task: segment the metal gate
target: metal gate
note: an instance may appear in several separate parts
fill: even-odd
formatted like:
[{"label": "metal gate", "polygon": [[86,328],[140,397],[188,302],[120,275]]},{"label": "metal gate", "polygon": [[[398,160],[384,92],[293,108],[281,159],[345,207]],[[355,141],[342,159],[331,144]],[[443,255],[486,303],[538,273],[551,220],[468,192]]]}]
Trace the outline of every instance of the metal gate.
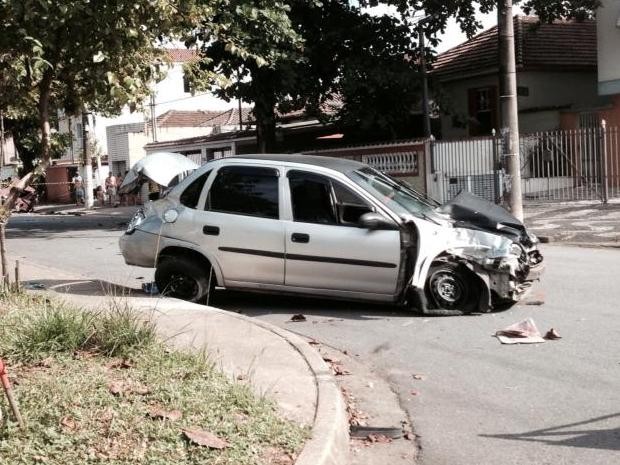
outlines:
[{"label": "metal gate", "polygon": [[449,141],[436,141],[431,144],[432,165],[431,169],[432,179],[431,195],[441,202],[448,201],[454,197],[463,189],[494,202],[500,202],[502,197],[502,172],[500,164],[501,144],[500,138],[495,137]]},{"label": "metal gate", "polygon": [[[525,201],[553,201],[598,200],[605,202],[612,197],[620,196],[620,156],[618,148],[618,129],[602,127],[540,132],[520,135],[520,147],[522,190]],[[502,140],[498,137],[483,138],[452,141],[437,141],[432,144],[432,193],[438,200],[448,201],[463,189],[492,201],[501,202],[505,183],[509,181],[502,167]]]}]

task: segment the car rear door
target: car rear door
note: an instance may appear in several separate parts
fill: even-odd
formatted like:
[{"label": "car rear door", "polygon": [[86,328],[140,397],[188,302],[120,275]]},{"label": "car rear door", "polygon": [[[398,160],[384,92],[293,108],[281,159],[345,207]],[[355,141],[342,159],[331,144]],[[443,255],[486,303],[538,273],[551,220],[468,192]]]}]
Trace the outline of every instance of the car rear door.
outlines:
[{"label": "car rear door", "polygon": [[358,227],[358,218],[365,212],[372,211],[372,206],[340,181],[327,176],[301,170],[289,170],[286,177],[290,202],[290,219],[286,222],[286,265],[285,282],[287,286],[392,295],[396,292],[400,261],[400,233],[394,223],[394,230],[371,230]]},{"label": "car rear door", "polygon": [[280,220],[280,171],[276,166],[231,164],[220,167],[209,188],[203,210],[196,215],[197,222],[196,227],[202,231],[200,245],[215,254],[226,286],[233,286],[244,283],[284,285],[284,225]]}]

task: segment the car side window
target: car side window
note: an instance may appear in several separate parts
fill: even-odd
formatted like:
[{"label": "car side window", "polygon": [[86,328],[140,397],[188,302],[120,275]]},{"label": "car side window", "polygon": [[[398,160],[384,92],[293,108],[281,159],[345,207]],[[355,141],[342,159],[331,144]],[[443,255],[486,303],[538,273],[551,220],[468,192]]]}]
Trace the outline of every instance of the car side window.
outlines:
[{"label": "car side window", "polygon": [[194,180],[184,191],[180,197],[180,203],[186,207],[193,209],[196,209],[198,204],[199,199],[204,186],[211,172],[211,169]]},{"label": "car side window", "polygon": [[334,202],[332,197],[330,181],[325,177],[311,173],[296,171],[292,171],[288,173],[288,177],[291,194],[291,199],[294,221],[298,222],[324,224],[337,224],[336,215]]},{"label": "car side window", "polygon": [[364,200],[344,185],[332,179],[332,185],[336,201],[336,210],[338,215],[339,223],[344,225],[357,226],[360,218],[364,214],[375,210]]},{"label": "car side window", "polygon": [[298,222],[339,225],[356,226],[361,215],[373,210],[366,202],[349,189],[340,183],[325,176],[301,171],[290,171],[288,175],[294,221]]},{"label": "car side window", "polygon": [[207,196],[206,210],[235,214],[268,218],[279,219],[278,173],[276,169],[264,167],[238,166],[225,166],[219,170]]}]

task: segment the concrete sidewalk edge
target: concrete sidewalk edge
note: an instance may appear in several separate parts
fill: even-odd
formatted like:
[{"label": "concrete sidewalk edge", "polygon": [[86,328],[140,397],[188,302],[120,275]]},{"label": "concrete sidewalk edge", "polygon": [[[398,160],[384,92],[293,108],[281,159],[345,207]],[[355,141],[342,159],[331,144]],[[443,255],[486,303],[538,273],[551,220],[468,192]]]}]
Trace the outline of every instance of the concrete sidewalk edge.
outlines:
[{"label": "concrete sidewalk edge", "polygon": [[[258,320],[242,315],[211,307],[179,301],[184,308],[198,308],[202,310],[221,314],[227,317],[239,319],[260,327],[272,333],[285,340],[305,360],[314,376],[317,390],[317,401],[311,437],[306,443],[295,463],[297,465],[345,465],[349,463],[349,426],[343,398],[339,388],[329,368],[319,353],[312,348],[305,340],[293,333],[266,322]],[[172,301],[177,299],[168,299]]]}]

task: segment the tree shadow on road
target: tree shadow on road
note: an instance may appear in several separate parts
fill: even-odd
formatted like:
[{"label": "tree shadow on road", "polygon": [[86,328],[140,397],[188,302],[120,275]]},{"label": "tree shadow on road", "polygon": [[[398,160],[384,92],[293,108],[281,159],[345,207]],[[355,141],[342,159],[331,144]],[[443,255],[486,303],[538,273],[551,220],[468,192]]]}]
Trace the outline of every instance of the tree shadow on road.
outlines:
[{"label": "tree shadow on road", "polygon": [[548,445],[565,446],[570,447],[620,451],[620,426],[612,427],[607,423],[604,427],[592,429],[584,429],[583,426],[589,425],[614,419],[620,420],[620,413],[616,413],[579,422],[531,431],[530,432],[511,434],[484,434],[479,436],[490,438],[542,443]]}]

